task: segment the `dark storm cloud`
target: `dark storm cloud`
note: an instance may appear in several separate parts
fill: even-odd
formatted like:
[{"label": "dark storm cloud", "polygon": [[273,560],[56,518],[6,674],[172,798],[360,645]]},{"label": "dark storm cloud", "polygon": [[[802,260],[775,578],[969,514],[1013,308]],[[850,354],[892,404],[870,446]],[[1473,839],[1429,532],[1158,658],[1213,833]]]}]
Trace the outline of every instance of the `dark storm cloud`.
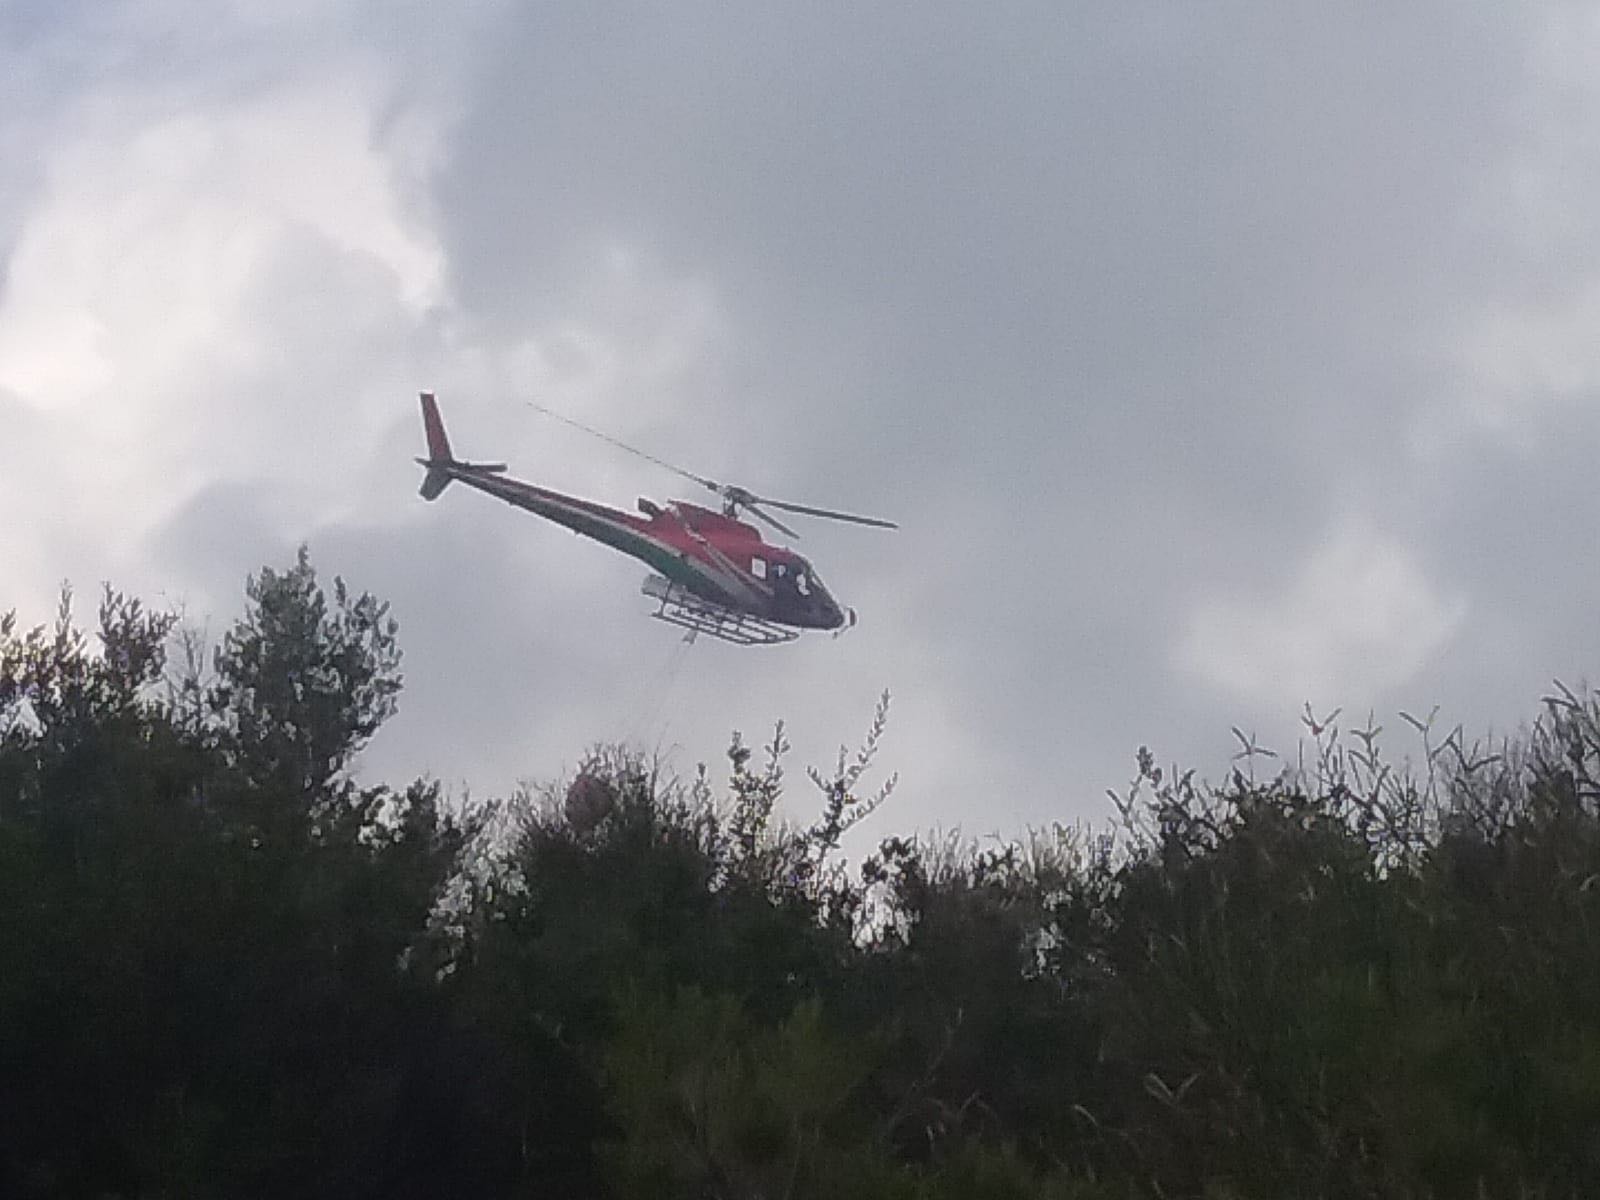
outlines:
[{"label": "dark storm cloud", "polygon": [[[711,277],[734,314],[740,363],[724,389],[676,412],[678,420],[738,423],[768,485],[895,509],[908,526],[891,546],[828,535],[829,553],[851,576],[911,594],[906,651],[943,659],[938,685],[952,689],[998,758],[1064,745],[1102,770],[1143,738],[1177,737],[1186,752],[1208,745],[1228,720],[1172,670],[1174,642],[1197,597],[1220,585],[1274,591],[1352,503],[1403,533],[1415,464],[1406,435],[1417,414],[1458,381],[1436,356],[1475,304],[1493,295],[1517,231],[1480,219],[1520,141],[1537,23],[1525,14],[1418,5],[1356,21],[1315,6],[1182,9],[920,6],[914,15],[846,6],[777,11],[619,5],[562,14],[541,10],[509,15],[488,49],[438,187],[455,287],[466,310],[487,326],[506,329],[560,307],[553,280],[606,237],[641,244],[667,264]],[[1427,555],[1446,580],[1470,585],[1473,567]]]},{"label": "dark storm cloud", "polygon": [[[54,290],[40,282],[63,230],[115,266],[118,238],[93,239],[87,215],[156,188],[125,237],[151,264],[248,261],[243,275],[153,291],[182,330],[219,311],[217,335],[180,340],[127,394],[173,484],[106,522],[154,578],[169,570],[206,597],[305,538],[319,564],[390,597],[405,624],[409,689],[394,730],[368,756],[376,772],[429,770],[492,792],[574,760],[589,741],[620,735],[713,758],[728,730],[792,720],[802,761],[825,761],[891,685],[903,823],[961,823],[975,831],[1095,811],[1141,741],[1215,768],[1233,722],[1291,738],[1297,705],[1460,705],[1461,716],[1503,724],[1524,714],[1544,675],[1595,661],[1593,527],[1581,463],[1593,454],[1600,362],[1583,333],[1599,313],[1595,37],[1576,7],[1419,5],[1357,16],[1318,6],[475,6],[463,17],[416,6],[336,5],[318,19],[243,6],[207,23],[176,1],[120,6],[107,26],[83,7],[10,36],[29,111],[66,113],[35,141],[26,122],[0,123],[21,188],[0,195],[0,240],[31,273],[12,328],[66,338],[88,311],[128,365],[166,330],[98,304],[91,270]],[[415,499],[415,389],[437,387],[459,446],[540,480],[620,504],[687,485],[535,417],[521,402],[536,394],[692,469],[790,497],[899,518],[897,535],[808,524],[800,546],[863,620],[856,632],[764,654],[677,643],[642,614],[636,566],[456,488],[431,506]],[[99,124],[74,158],[75,113],[125,110],[193,121],[142,159]],[[0,364],[18,378],[84,380],[45,371],[0,323]],[[52,439],[91,411],[28,395]],[[227,259],[228,240],[218,210],[247,231],[251,256]],[[67,184],[39,200],[57,141]]]}]

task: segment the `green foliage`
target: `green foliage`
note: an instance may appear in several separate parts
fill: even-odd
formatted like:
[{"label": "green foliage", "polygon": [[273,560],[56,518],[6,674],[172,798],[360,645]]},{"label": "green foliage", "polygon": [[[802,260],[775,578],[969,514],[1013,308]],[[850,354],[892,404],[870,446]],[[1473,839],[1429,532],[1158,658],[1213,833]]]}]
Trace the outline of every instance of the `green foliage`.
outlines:
[{"label": "green foliage", "polygon": [[304,793],[327,785],[394,712],[401,683],[396,623],[388,615],[388,606],[365,593],[351,598],[341,578],[335,580],[335,604],[330,608],[303,546],[293,567],[281,573],[265,567],[247,586],[248,607],[245,616],[227,633],[216,655],[217,682],[210,700],[229,737],[229,747],[252,782],[273,779]]},{"label": "green foliage", "polygon": [[690,987],[664,1000],[635,993],[625,999],[604,1062],[624,1136],[615,1158],[623,1191],[691,1197],[705,1195],[814,1195],[821,1156],[852,1135],[846,1106],[866,1067],[860,1052],[826,1029],[819,1000],[807,1001],[774,1027],[757,1023],[734,996],[708,996]]},{"label": "green foliage", "polygon": [[1289,766],[1241,733],[1237,771],[1216,786],[1161,768],[1143,751],[1114,832],[1054,829],[1008,845],[891,836],[854,871],[839,855],[841,835],[891,794],[867,781],[887,732],[885,695],[858,750],[806,775],[818,790],[814,818],[785,820],[785,734],[756,750],[734,736],[721,793],[707,770],[677,781],[623,748],[595,752],[569,783],[455,818],[433,783],[364,786],[351,764],[395,708],[400,682],[397,631],[385,605],[336,581],[330,597],[304,555],[248,581],[245,610],[211,657],[171,617],[107,590],[93,635],[76,627],[68,595],[53,625],[25,632],[0,619],[0,1189],[2,1196],[603,1196],[965,1198],[1587,1196],[1600,1164],[1600,702],[1561,688],[1526,732],[1489,749],[1402,713],[1422,744],[1415,769],[1392,765],[1376,724],[1350,730],[1306,712],[1307,745]]},{"label": "green foliage", "polygon": [[266,571],[250,584],[250,604],[218,659],[221,682],[204,708],[179,703],[205,691],[192,679],[161,688],[173,619],[108,590],[100,608],[98,648],[74,624],[67,594],[54,628],[19,635],[10,617],[0,627],[0,957],[0,1193],[10,1195],[347,1194],[352,1178],[379,1165],[417,1033],[434,1021],[426,981],[402,962],[427,960],[428,919],[465,834],[441,815],[435,788],[360,789],[336,772],[392,706],[393,632],[367,597],[328,608],[305,556],[285,577]]}]

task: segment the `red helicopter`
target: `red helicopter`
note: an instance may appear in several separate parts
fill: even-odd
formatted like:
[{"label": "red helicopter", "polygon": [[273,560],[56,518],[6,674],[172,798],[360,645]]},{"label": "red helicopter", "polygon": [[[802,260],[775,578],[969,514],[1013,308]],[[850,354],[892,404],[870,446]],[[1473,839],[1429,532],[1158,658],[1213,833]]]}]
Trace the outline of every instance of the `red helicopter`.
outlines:
[{"label": "red helicopter", "polygon": [[662,506],[640,497],[638,516],[506,477],[506,463],[472,463],[454,458],[433,393],[423,392],[420,399],[429,457],[415,459],[427,470],[419,495],[431,502],[454,480],[543,517],[639,559],[654,571],[643,583],[642,592],[659,603],[652,616],[687,630],[690,641],[700,632],[738,645],[767,645],[792,641],[805,629],[842,631],[855,623],[856,613],[837,604],[807,560],[794,551],[764,542],[757,527],[737,519],[742,509],[790,537],[799,536],[763,508],[894,529],[896,523],[757,496],[741,487],[719,484],[656,458],[540,405],[532,407],[701,485],[722,498],[721,512],[678,500]]}]

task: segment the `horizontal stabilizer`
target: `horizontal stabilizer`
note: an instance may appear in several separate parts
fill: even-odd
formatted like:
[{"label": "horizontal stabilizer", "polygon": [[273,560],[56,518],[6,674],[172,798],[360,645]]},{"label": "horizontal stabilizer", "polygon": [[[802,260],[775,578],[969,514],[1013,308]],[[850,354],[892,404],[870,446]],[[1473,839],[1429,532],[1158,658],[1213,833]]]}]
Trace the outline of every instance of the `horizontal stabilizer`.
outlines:
[{"label": "horizontal stabilizer", "polygon": [[452,460],[435,460],[417,457],[416,462],[428,470],[419,494],[429,500],[436,498],[453,479],[459,476],[476,474],[483,475],[506,473],[508,466],[504,463],[477,463]]}]

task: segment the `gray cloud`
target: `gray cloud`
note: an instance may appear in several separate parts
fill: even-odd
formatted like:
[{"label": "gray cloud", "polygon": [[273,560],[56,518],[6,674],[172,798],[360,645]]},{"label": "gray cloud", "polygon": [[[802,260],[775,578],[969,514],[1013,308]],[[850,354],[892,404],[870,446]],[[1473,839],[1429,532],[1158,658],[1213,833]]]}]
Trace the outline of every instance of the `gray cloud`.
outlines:
[{"label": "gray cloud", "polygon": [[[25,534],[11,559],[24,601],[97,559],[222,605],[240,572],[309,537],[318,562],[392,598],[405,625],[410,690],[370,769],[432,772],[492,792],[575,759],[590,739],[625,735],[712,757],[729,731],[791,718],[806,762],[863,726],[879,687],[897,690],[889,751],[906,770],[899,820],[995,828],[1095,812],[1142,740],[1215,770],[1233,722],[1291,739],[1298,704],[1429,707],[1500,725],[1524,716],[1549,674],[1580,675],[1595,661],[1592,460],[1600,360],[1587,345],[1597,291],[1595,34],[1561,4],[1479,12],[1436,3],[1357,18],[1313,6],[917,8],[477,5],[461,16],[356,3],[266,18],[243,6],[204,23],[177,2],[122,5],[108,26],[77,6],[6,30],[12,112],[0,133],[11,189],[0,197],[0,376],[26,438],[2,499],[37,525],[69,523],[82,547]],[[536,394],[697,470],[791,496],[899,517],[899,535],[809,526],[802,547],[864,620],[850,636],[764,653],[677,644],[643,616],[634,565],[472,495],[416,500],[414,390],[438,387],[457,443],[543,481],[621,503],[679,492],[679,482],[544,421],[520,403]],[[52,472],[37,465],[72,446],[82,465]]]}]

